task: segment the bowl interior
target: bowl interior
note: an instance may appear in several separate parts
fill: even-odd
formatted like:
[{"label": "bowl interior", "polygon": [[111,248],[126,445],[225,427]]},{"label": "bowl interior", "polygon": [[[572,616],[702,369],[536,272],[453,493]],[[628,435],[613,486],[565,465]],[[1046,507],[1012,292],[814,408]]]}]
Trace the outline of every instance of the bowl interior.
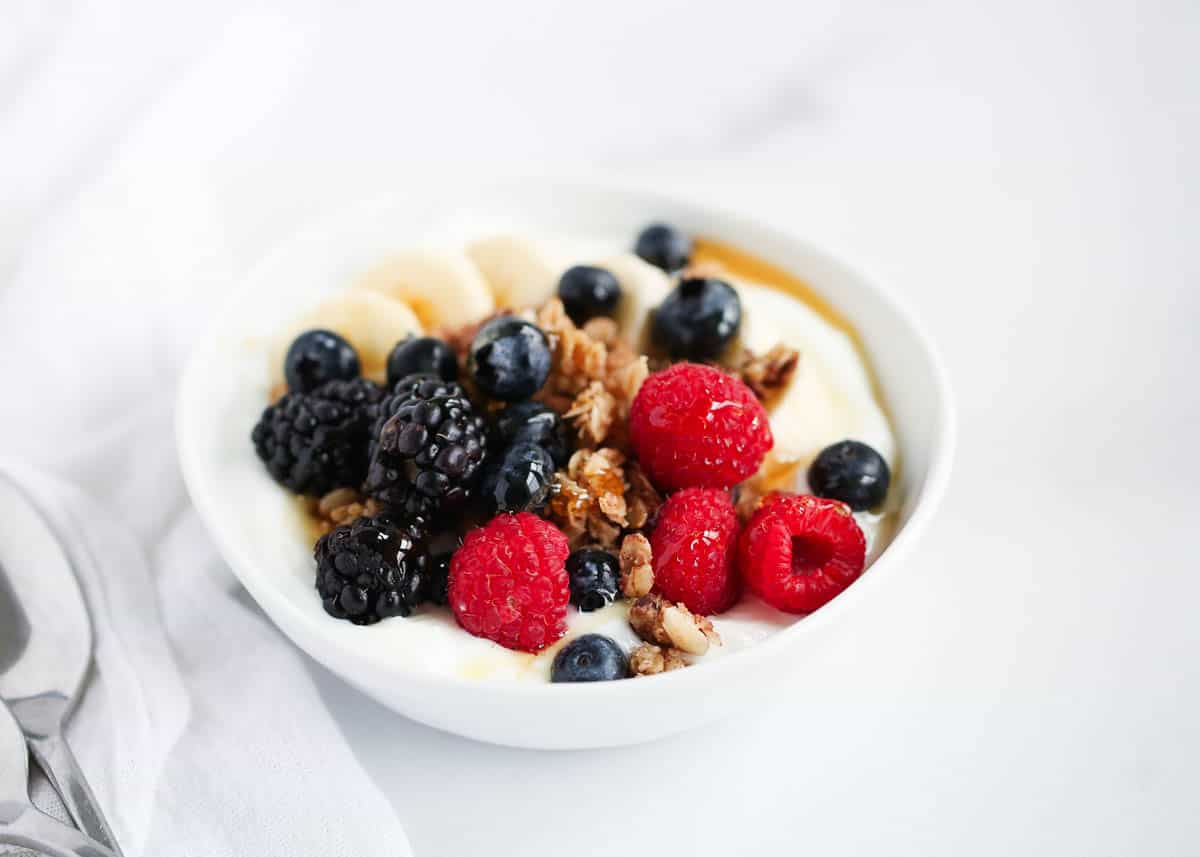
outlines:
[{"label": "bowl interior", "polygon": [[639,228],[656,218],[673,222],[689,232],[716,237],[773,262],[807,280],[851,320],[861,335],[893,424],[902,463],[895,489],[901,496],[898,526],[892,543],[862,578],[826,607],[759,645],[720,660],[725,667],[769,654],[843,612],[873,586],[873,578],[897,572],[895,560],[915,535],[941,492],[948,470],[953,426],[944,375],[928,341],[905,311],[877,286],[827,254],[795,238],[742,217],[642,192],[550,182],[520,182],[452,190],[443,184],[428,194],[412,192],[363,204],[308,227],[277,247],[247,278],[191,357],[181,388],[177,418],[180,459],[191,496],[224,555],[250,593],[279,626],[314,657],[392,705],[403,708],[400,698],[379,689],[403,682],[406,687],[459,685],[462,693],[616,693],[651,693],[652,686],[717,681],[717,664],[661,676],[652,681],[616,682],[607,687],[523,685],[519,687],[432,676],[364,649],[355,638],[363,629],[328,619],[312,589],[311,552],[295,501],[271,481],[254,455],[247,436],[267,397],[270,342],[289,317],[333,291],[395,249],[416,245],[456,245],[489,232],[518,231],[532,234],[594,237],[617,247],[628,246]]}]

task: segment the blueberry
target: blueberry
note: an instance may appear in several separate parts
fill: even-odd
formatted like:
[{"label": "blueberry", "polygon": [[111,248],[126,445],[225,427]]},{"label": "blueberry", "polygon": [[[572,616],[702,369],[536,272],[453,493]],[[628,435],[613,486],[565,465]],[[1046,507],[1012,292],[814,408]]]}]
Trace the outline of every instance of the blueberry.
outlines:
[{"label": "blueberry", "polygon": [[845,440],[825,448],[810,465],[807,477],[810,489],[818,496],[843,501],[855,510],[863,510],[879,506],[885,499],[890,483],[890,471],[883,457],[871,447],[858,441]]},{"label": "blueberry", "polygon": [[551,668],[551,681],[555,683],[603,681],[626,678],[628,673],[628,661],[621,647],[613,639],[597,634],[586,634],[570,642],[556,655]]},{"label": "blueberry", "polygon": [[457,380],[458,368],[456,356],[447,344],[441,340],[431,337],[415,337],[410,335],[396,344],[387,358],[387,381],[390,388],[402,379],[412,374],[428,374],[435,375],[446,381]]},{"label": "blueberry", "polygon": [[526,401],[512,404],[501,411],[497,419],[495,436],[502,446],[507,447],[520,440],[538,444],[548,452],[557,467],[565,466],[572,450],[567,428],[557,413],[539,402]]},{"label": "blueberry", "polygon": [[571,553],[566,562],[570,585],[570,599],[583,613],[597,610],[616,600],[619,584],[619,565],[616,557],[604,550],[597,548],[582,548]]},{"label": "blueberry", "polygon": [[612,316],[622,295],[618,279],[608,270],[598,267],[580,265],[568,269],[559,280],[558,295],[567,313],[574,323],[581,325],[591,318],[599,316]]},{"label": "blueberry", "polygon": [[327,381],[336,380],[350,380],[360,375],[360,364],[358,356],[354,349],[344,338],[329,330],[313,329],[300,334],[290,345],[284,360],[284,375],[290,391],[308,393]]},{"label": "blueberry", "polygon": [[512,316],[494,318],[482,326],[472,342],[469,354],[469,369],[479,387],[491,397],[506,401],[517,401],[529,398],[541,388],[549,374],[551,363],[551,353],[546,336],[536,325]]},{"label": "blueberry", "polygon": [[695,360],[711,360],[717,357],[738,331],[742,317],[740,301],[736,291],[726,282],[711,278],[682,279],[653,314],[653,339],[674,357]]},{"label": "blueberry", "polygon": [[647,262],[668,272],[673,272],[683,267],[688,263],[692,250],[691,240],[682,232],[671,225],[656,223],[645,228],[638,236],[635,246],[635,254]]},{"label": "blueberry", "polygon": [[485,469],[480,488],[480,495],[492,512],[512,512],[536,510],[542,507],[548,499],[555,466],[548,452],[534,443],[519,441],[509,448],[501,455],[490,460]]}]

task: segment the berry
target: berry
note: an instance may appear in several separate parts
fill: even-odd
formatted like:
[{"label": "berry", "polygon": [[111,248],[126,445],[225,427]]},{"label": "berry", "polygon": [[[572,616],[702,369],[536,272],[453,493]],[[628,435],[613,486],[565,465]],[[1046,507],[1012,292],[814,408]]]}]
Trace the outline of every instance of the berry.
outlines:
[{"label": "berry", "polygon": [[735,565],[739,523],[728,491],[717,489],[689,488],[671,495],[660,509],[657,522],[650,538],[652,551],[655,587],[667,599],[685,604],[693,612],[702,615],[721,612],[734,605],[740,593],[740,584]]},{"label": "berry", "polygon": [[558,414],[540,402],[526,401],[512,404],[499,413],[496,422],[495,440],[505,447],[520,441],[526,441],[538,444],[548,452],[557,467],[565,467],[571,451],[571,444],[566,426]]},{"label": "berry", "polygon": [[825,448],[811,464],[807,476],[809,487],[817,496],[839,500],[846,503],[854,510],[863,510],[878,506],[884,501],[890,484],[890,471],[884,458],[871,447],[858,441],[845,440]]},{"label": "berry", "polygon": [[691,487],[728,488],[755,473],[774,442],[765,410],[745,383],[708,366],[681,362],[647,378],[632,403],[629,425],[631,445],[643,468],[658,487],[668,491]]},{"label": "berry", "polygon": [[740,300],[736,291],[724,281],[711,278],[689,278],[681,281],[668,295],[655,311],[653,318],[653,340],[667,351],[672,357],[695,360],[713,360],[721,353],[736,334],[740,326],[742,315]]},{"label": "berry", "polygon": [[691,240],[682,232],[674,227],[659,222],[647,227],[638,235],[635,246],[635,254],[647,262],[668,272],[673,272],[685,266],[689,261],[692,250]]},{"label": "berry", "polygon": [[360,361],[354,349],[344,338],[329,330],[316,329],[301,333],[291,344],[284,359],[284,376],[290,391],[308,393],[330,380],[350,380],[360,375]]},{"label": "berry", "polygon": [[349,381],[329,381],[311,393],[289,392],[264,410],[251,435],[256,453],[276,481],[297,494],[321,495],[337,487],[356,486],[361,483],[367,468],[367,448],[371,422],[371,412],[382,396],[380,388],[369,380],[359,378]]},{"label": "berry", "polygon": [[451,607],[459,624],[469,633],[490,639],[507,648],[532,652],[539,651],[562,637],[566,630],[566,615],[569,598],[569,583],[565,565],[569,550],[566,536],[555,526],[529,513],[498,515],[485,526],[471,531],[451,560],[448,592]]},{"label": "berry", "polygon": [[393,386],[408,376],[416,374],[432,375],[447,381],[455,381],[458,374],[457,358],[449,346],[441,340],[433,337],[416,337],[410,335],[396,344],[388,356],[386,365],[388,386]]},{"label": "berry", "polygon": [[809,613],[822,606],[842,591],[861,574],[865,563],[865,538],[847,505],[839,501],[804,495],[776,495],[767,498],[743,530],[738,547],[738,567],[745,582],[769,604],[781,610],[793,613]]},{"label": "berry", "polygon": [[534,324],[512,316],[502,316],[491,320],[482,326],[472,342],[469,352],[469,371],[481,389],[492,398],[508,401],[517,401],[529,398],[540,389],[545,382],[551,367],[551,351],[545,334]]},{"label": "berry", "polygon": [[560,278],[557,293],[568,315],[575,324],[581,325],[592,317],[613,315],[621,296],[621,287],[616,277],[607,269],[591,266],[580,265],[568,269]]},{"label": "berry", "polygon": [[432,603],[445,606],[448,602],[447,588],[449,571],[452,553],[447,552],[433,555],[429,559],[428,572],[425,579],[424,595],[426,599]]},{"label": "berry", "polygon": [[571,600],[583,613],[600,609],[616,600],[619,589],[619,565],[617,559],[607,551],[597,548],[584,548],[575,551],[567,558],[566,567],[570,580]]},{"label": "berry", "polygon": [[358,518],[339,526],[319,539],[313,552],[317,563],[316,586],[326,612],[335,618],[347,620],[358,625],[369,625],[391,616],[408,616],[423,599],[428,565],[425,532],[414,526],[401,526],[384,516]]},{"label": "berry", "polygon": [[612,680],[626,678],[628,674],[628,661],[621,647],[611,638],[597,634],[586,634],[573,640],[557,653],[551,665],[551,682],[587,682]]},{"label": "berry", "polygon": [[471,494],[486,456],[486,435],[484,422],[458,384],[424,376],[409,376],[394,387],[392,394],[379,403],[364,488],[367,493],[391,507],[401,516],[431,518],[439,512],[458,508]]},{"label": "berry", "polygon": [[479,494],[492,513],[505,512],[536,511],[542,508],[548,499],[555,470],[554,462],[546,450],[534,443],[520,441],[489,461],[481,479]]}]

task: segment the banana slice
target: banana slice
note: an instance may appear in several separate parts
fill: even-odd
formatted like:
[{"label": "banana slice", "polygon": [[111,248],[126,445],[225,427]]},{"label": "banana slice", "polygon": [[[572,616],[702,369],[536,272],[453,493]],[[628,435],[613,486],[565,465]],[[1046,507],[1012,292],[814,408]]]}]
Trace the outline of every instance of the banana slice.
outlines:
[{"label": "banana slice", "polygon": [[660,269],[631,254],[623,254],[600,263],[600,267],[608,269],[617,279],[621,286],[622,294],[616,313],[616,320],[622,331],[636,348],[643,349],[650,325],[652,312],[665,298],[672,288],[671,278]]},{"label": "banana slice", "polygon": [[409,334],[422,334],[423,328],[417,316],[407,304],[375,291],[349,290],[334,295],[295,321],[276,341],[270,360],[275,381],[281,379],[284,356],[293,339],[303,331],[315,328],[332,330],[345,338],[357,350],[364,376],[381,382],[385,381],[387,357],[395,343]]},{"label": "banana slice", "polygon": [[462,252],[413,249],[395,254],[363,275],[354,285],[354,289],[377,292],[405,303],[414,311],[426,329],[442,326],[458,327],[485,317],[494,311],[495,302],[491,289],[478,267]]},{"label": "banana slice", "polygon": [[563,271],[573,263],[549,247],[520,236],[498,235],[474,241],[467,246],[466,253],[482,272],[493,292],[497,305],[515,309],[540,305],[556,293],[558,281]]}]

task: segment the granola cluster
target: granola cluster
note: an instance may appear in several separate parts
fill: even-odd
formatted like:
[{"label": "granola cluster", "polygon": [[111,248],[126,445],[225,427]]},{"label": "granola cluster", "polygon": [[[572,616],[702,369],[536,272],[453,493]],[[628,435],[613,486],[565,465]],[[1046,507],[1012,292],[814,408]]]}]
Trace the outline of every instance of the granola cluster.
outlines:
[{"label": "granola cluster", "polygon": [[629,622],[635,632],[644,642],[630,655],[630,671],[634,676],[655,674],[689,665],[686,656],[698,657],[708,652],[711,645],[721,645],[721,640],[708,617],[695,615],[683,604],[670,602],[657,595],[645,595],[638,598],[630,608]]}]

